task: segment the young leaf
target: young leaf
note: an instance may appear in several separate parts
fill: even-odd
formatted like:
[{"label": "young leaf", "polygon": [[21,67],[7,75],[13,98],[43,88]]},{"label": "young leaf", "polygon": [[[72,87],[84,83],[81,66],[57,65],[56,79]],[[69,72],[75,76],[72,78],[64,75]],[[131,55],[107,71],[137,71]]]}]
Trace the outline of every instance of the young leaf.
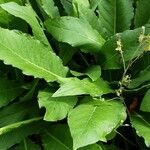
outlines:
[{"label": "young leaf", "polygon": [[150,147],[150,135],[149,137],[150,133],[150,123],[145,120],[143,119],[145,118],[141,118],[143,117],[138,115],[135,115],[131,116],[131,118],[132,125],[135,129],[138,136],[139,134],[139,136],[144,138],[146,146],[149,147]]},{"label": "young leaf", "polygon": [[72,17],[67,17],[67,16],[65,17],[57,18],[52,20],[50,19],[45,22],[47,29],[52,35],[57,40],[60,42],[64,42],[69,44],[73,46],[74,47],[78,47],[83,48],[91,52],[98,52],[104,43],[105,41],[98,32],[91,27],[88,23],[80,19]]},{"label": "young leaf", "polygon": [[57,5],[56,7],[53,0],[36,0],[42,8],[47,15],[48,17],[52,18],[59,17],[60,16],[59,11],[57,7]]},{"label": "young leaf", "polygon": [[77,148],[82,147],[99,141],[105,141],[106,143],[106,135],[107,135],[117,126],[123,122],[126,118],[126,114],[125,107],[120,103],[116,101],[105,101],[97,100],[95,101],[80,105],[74,109],[69,113],[68,122],[73,140],[74,150],[79,149]]},{"label": "young leaf", "polygon": [[49,121],[56,121],[64,119],[68,114],[68,113],[75,105],[77,101],[77,98],[75,97],[60,97],[56,98],[52,97],[53,93],[51,92],[49,91],[51,90],[45,89],[47,90],[40,91],[38,95],[39,102],[39,106],[41,107],[45,107],[46,109],[46,113],[44,117],[44,120]]},{"label": "young leaf", "polygon": [[133,13],[132,1],[130,0],[124,0],[126,1],[120,0],[101,0],[98,5],[99,15],[100,21],[102,25],[106,30],[107,35],[110,36],[120,32],[124,31],[128,29],[130,29],[131,21],[133,17],[134,14]]},{"label": "young leaf", "polygon": [[65,9],[66,13],[70,15],[74,13],[73,12],[72,0],[66,0],[68,1],[64,0],[60,0],[61,4],[62,4],[64,9]]},{"label": "young leaf", "polygon": [[49,82],[58,80],[58,78],[63,77],[65,77],[68,69],[63,66],[61,61],[53,52],[49,51],[49,48],[44,45],[37,40],[36,40],[29,36],[19,33],[18,32],[0,28],[0,58],[2,61],[3,59],[6,64],[10,64],[22,70],[24,74],[29,75],[33,75],[34,77],[43,78]]},{"label": "young leaf", "polygon": [[140,110],[148,112],[150,112],[150,99],[149,101],[150,97],[150,90],[148,90],[145,95],[142,101],[140,108]]},{"label": "young leaf", "polygon": [[100,96],[104,94],[111,93],[112,91],[108,85],[107,82],[106,82],[100,78],[100,79],[94,82],[93,83],[90,79],[86,78],[82,80],[81,80],[77,78],[68,78],[64,79],[64,83],[61,86],[53,95],[53,97],[68,96],[79,95],[88,94],[92,96]]},{"label": "young leaf", "polygon": [[149,10],[150,6],[150,0],[138,0],[137,3],[135,15],[135,27],[139,27],[145,25],[148,21],[150,18],[150,8]]},{"label": "young leaf", "polygon": [[12,101],[23,92],[23,90],[21,86],[21,84],[17,83],[17,81],[6,80],[6,79],[1,78],[0,81],[0,107],[5,106],[10,102]]},{"label": "young leaf", "polygon": [[[0,5],[2,8],[11,14],[24,20],[32,27],[33,33],[36,38],[41,41],[45,44],[49,46],[50,46],[48,41],[45,35],[44,34],[43,30],[39,23],[37,19],[37,15],[36,14],[30,5],[26,4],[26,6],[21,6],[16,3],[12,2],[8,2],[10,3],[0,4]],[[52,50],[51,47],[50,49]]]},{"label": "young leaf", "polygon": [[29,135],[35,134],[39,132],[42,127],[41,125],[42,121],[41,123],[41,118],[35,118],[27,120],[21,122],[17,122],[13,124],[0,128],[0,149],[7,149],[11,147],[13,145],[20,142],[22,140]]}]

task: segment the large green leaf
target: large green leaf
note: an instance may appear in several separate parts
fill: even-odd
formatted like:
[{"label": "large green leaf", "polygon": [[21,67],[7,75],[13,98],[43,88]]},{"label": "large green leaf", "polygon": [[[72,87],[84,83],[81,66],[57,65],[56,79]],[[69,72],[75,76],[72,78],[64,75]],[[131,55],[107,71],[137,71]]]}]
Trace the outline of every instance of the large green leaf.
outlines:
[{"label": "large green leaf", "polygon": [[126,112],[125,108],[120,102],[114,101],[105,101],[98,100],[84,104],[79,105],[79,106],[74,109],[69,113],[68,122],[73,140],[74,150],[79,149],[77,148],[82,147],[99,141],[105,141],[106,143],[106,135],[107,135],[116,127],[123,122],[126,118]]},{"label": "large green leaf", "polygon": [[13,124],[0,128],[0,149],[7,149],[13,145],[20,142],[21,141],[26,137],[29,135],[31,135],[35,133],[35,134],[39,132],[42,127],[41,124],[42,124],[41,119],[42,118],[35,118],[27,120],[21,122],[17,122]]},{"label": "large green leaf", "polygon": [[67,16],[65,17],[57,18],[52,20],[50,19],[45,22],[47,29],[57,41],[62,42],[68,43],[74,47],[78,47],[83,48],[89,51],[94,52],[98,52],[104,43],[105,41],[98,32],[91,27],[88,23],[83,20],[76,18]]},{"label": "large green leaf", "polygon": [[139,27],[145,25],[148,21],[150,18],[150,8],[149,10],[150,6],[150,0],[138,0],[137,3],[135,15],[135,27]]},{"label": "large green leaf", "polygon": [[53,95],[55,97],[64,96],[68,96],[79,95],[88,94],[92,96],[100,96],[104,94],[111,93],[112,91],[108,85],[107,82],[106,82],[103,80],[101,78],[94,82],[93,83],[90,79],[86,78],[82,80],[81,80],[77,78],[67,78],[62,82],[64,82],[61,86]]},{"label": "large green leaf", "polygon": [[29,36],[19,33],[18,32],[0,28],[0,59],[4,61],[6,64],[10,64],[22,70],[27,75],[33,75],[34,77],[43,78],[48,81],[54,81],[58,79],[60,77],[65,77],[67,72],[67,69],[63,66],[61,61],[53,52],[49,51],[49,48],[38,41]]},{"label": "large green leaf", "polygon": [[148,90],[145,95],[140,106],[140,110],[148,112],[150,112],[150,90]]},{"label": "large green leaf", "polygon": [[38,21],[37,18],[38,17],[30,5],[26,4],[26,6],[21,6],[16,3],[12,2],[8,2],[10,3],[0,4],[0,5],[2,8],[11,14],[24,20],[32,27],[33,33],[37,39],[41,41],[47,45],[49,45],[49,43],[45,35],[44,34],[43,30]]},{"label": "large green leaf", "polygon": [[101,0],[98,5],[99,13],[100,20],[102,25],[106,30],[106,34],[109,36],[114,35],[116,33],[118,33],[126,30],[130,28],[131,22],[132,19],[134,14],[133,13],[132,1],[130,0]]},{"label": "large green leaf", "polygon": [[75,97],[57,97],[59,98],[52,97],[53,93],[50,90],[46,89],[47,90],[40,91],[38,96],[39,102],[39,106],[41,107],[45,107],[46,109],[46,113],[44,117],[44,120],[49,121],[56,121],[64,119],[67,115],[69,111],[73,108],[77,101],[77,98]]},{"label": "large green leaf", "polygon": [[23,88],[22,90],[21,85],[20,83],[17,83],[17,81],[14,81],[8,80],[1,78],[0,81],[0,107],[7,105],[7,104],[13,100],[23,92]]},{"label": "large green leaf", "polygon": [[150,123],[145,120],[142,116],[137,115],[133,115],[131,118],[132,125],[136,130],[137,135],[144,138],[146,146],[149,147],[150,147]]}]

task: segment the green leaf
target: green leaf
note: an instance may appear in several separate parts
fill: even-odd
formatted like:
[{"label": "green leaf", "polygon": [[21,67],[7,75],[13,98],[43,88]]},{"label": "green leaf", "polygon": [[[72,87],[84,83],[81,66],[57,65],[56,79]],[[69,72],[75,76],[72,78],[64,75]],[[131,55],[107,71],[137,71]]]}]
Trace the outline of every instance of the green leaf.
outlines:
[{"label": "green leaf", "polygon": [[100,96],[104,94],[111,93],[112,91],[108,85],[107,82],[106,82],[100,78],[100,79],[94,82],[93,83],[90,79],[86,78],[82,80],[81,80],[77,78],[68,78],[64,79],[64,83],[61,86],[53,95],[53,97],[68,96],[79,95],[88,94],[92,96]]},{"label": "green leaf", "polygon": [[40,146],[39,146],[31,141],[29,138],[27,138],[23,140],[19,145],[20,146],[17,146],[16,150],[41,150]]},{"label": "green leaf", "polygon": [[59,17],[60,16],[59,11],[57,7],[57,5],[56,7],[53,0],[36,0],[40,6],[41,8],[42,6],[42,8],[48,17],[52,18]]},{"label": "green leaf", "polygon": [[138,0],[137,3],[135,15],[135,27],[139,27],[145,25],[148,21],[150,18],[150,8],[149,10],[150,6],[150,0]]},{"label": "green leaf", "polygon": [[50,19],[45,22],[47,29],[52,35],[57,40],[60,42],[64,42],[69,44],[73,46],[74,47],[79,47],[87,50],[91,52],[98,52],[104,43],[105,41],[98,32],[91,27],[88,23],[80,19],[72,17],[67,17],[68,16],[64,17],[58,18],[51,20]]},{"label": "green leaf", "polygon": [[68,113],[75,105],[77,101],[77,98],[75,97],[60,97],[56,98],[52,97],[53,93],[50,90],[46,89],[47,90],[40,91],[38,95],[39,102],[39,106],[41,107],[45,107],[46,109],[46,113],[44,117],[44,120],[49,121],[56,121],[64,119],[68,114]]},{"label": "green leaf", "polygon": [[[33,33],[36,38],[41,41],[45,44],[49,46],[49,43],[45,35],[44,34],[43,30],[39,23],[37,19],[38,17],[30,5],[26,4],[26,6],[21,6],[16,3],[12,2],[8,2],[10,3],[0,4],[0,5],[2,8],[11,14],[24,20],[32,27]],[[52,50],[51,47],[50,49]]]},{"label": "green leaf", "polygon": [[144,138],[146,146],[149,147],[150,147],[150,135],[149,137],[150,133],[150,123],[145,120],[144,119],[142,116],[137,115],[133,115],[132,117],[131,115],[131,119],[132,125],[136,130],[137,135]]},{"label": "green leaf", "polygon": [[140,106],[140,110],[148,112],[150,112],[150,99],[149,101],[150,97],[150,90],[148,90],[145,95]]},{"label": "green leaf", "polygon": [[0,149],[7,149],[13,145],[20,142],[22,140],[29,135],[31,135],[37,133],[38,133],[42,126],[41,125],[42,121],[41,123],[41,118],[35,118],[27,120],[21,122],[17,122],[13,124],[0,128]]},{"label": "green leaf", "polygon": [[12,101],[23,92],[23,90],[21,86],[23,86],[19,83],[16,82],[18,81],[5,80],[7,79],[1,78],[0,81],[0,107],[5,106],[10,102]]},{"label": "green leaf", "polygon": [[65,77],[68,69],[63,66],[61,61],[53,52],[49,51],[49,48],[44,45],[37,40],[36,40],[29,36],[19,33],[18,32],[0,28],[0,59],[3,60],[6,64],[10,64],[22,70],[24,74],[29,75],[33,75],[34,77],[43,78],[49,82],[58,80],[58,78],[63,77]]},{"label": "green leaf", "polygon": [[68,122],[73,140],[74,150],[79,149],[77,148],[82,147],[99,141],[105,141],[106,143],[106,135],[107,135],[119,124],[121,125],[126,118],[126,112],[125,108],[120,102],[114,101],[105,101],[97,100],[95,101],[80,105],[74,109],[69,113]]},{"label": "green leaf", "polygon": [[100,21],[102,25],[106,30],[106,33],[108,36],[115,35],[113,34],[118,33],[124,31],[128,29],[130,29],[131,21],[133,17],[134,14],[133,13],[132,1],[130,0],[124,0],[126,1],[120,0],[110,0],[104,1],[106,0],[101,0],[98,5],[99,15]]}]

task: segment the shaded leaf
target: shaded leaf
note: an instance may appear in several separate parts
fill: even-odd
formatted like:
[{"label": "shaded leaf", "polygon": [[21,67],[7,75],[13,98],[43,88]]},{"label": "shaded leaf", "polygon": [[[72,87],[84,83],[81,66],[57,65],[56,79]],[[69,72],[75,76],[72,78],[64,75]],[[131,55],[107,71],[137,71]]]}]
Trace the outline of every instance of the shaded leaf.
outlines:
[{"label": "shaded leaf", "polygon": [[148,21],[150,18],[150,8],[149,10],[150,6],[150,0],[138,0],[137,3],[135,15],[135,27],[139,27],[145,25]]},{"label": "shaded leaf", "polygon": [[17,97],[24,91],[21,86],[23,85],[19,83],[17,83],[17,81],[6,80],[6,79],[1,78],[0,81],[0,107],[7,105],[8,103],[12,101]]},{"label": "shaded leaf", "polygon": [[0,149],[7,149],[13,145],[20,142],[22,140],[29,135],[35,134],[39,132],[42,126],[41,125],[42,121],[41,123],[41,118],[34,118],[32,119],[26,120],[21,122],[17,122],[13,124],[8,125],[4,127],[0,128]]}]

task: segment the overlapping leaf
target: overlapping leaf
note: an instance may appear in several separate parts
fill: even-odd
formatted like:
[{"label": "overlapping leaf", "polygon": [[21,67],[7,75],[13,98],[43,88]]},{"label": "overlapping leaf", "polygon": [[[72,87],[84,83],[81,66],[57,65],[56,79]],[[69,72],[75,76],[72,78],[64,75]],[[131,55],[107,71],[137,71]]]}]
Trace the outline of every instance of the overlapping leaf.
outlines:
[{"label": "overlapping leaf", "polygon": [[6,64],[10,64],[22,70],[25,74],[29,75],[33,75],[34,77],[43,78],[49,82],[50,81],[55,81],[60,77],[65,77],[67,72],[67,69],[63,66],[61,61],[53,52],[49,51],[49,47],[47,47],[38,41],[29,36],[19,33],[18,32],[0,28],[0,59],[4,61]]}]

